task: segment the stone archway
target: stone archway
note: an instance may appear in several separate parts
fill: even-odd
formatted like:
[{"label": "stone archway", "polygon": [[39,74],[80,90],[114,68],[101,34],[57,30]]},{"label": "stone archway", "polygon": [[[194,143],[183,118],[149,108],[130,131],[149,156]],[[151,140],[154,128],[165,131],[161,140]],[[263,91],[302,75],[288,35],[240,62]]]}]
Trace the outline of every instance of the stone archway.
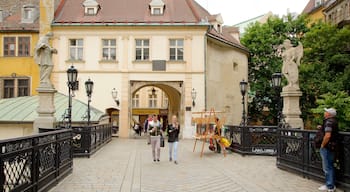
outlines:
[{"label": "stone archway", "polygon": [[[130,81],[130,99],[131,101],[133,95],[139,90],[145,87],[156,87],[162,90],[168,96],[169,104],[168,113],[168,117],[173,116],[171,115],[176,115],[178,116],[180,121],[180,125],[185,123],[184,122],[183,113],[184,109],[183,108],[184,94],[183,81]],[[129,105],[129,111],[132,111],[132,107],[133,106]]]}]

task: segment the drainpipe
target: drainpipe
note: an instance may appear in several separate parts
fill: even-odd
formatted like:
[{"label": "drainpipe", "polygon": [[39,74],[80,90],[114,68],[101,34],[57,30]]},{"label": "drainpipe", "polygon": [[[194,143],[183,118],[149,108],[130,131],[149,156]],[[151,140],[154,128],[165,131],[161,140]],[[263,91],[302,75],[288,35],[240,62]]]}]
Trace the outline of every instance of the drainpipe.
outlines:
[{"label": "drainpipe", "polygon": [[205,34],[204,39],[204,96],[205,106],[205,110],[207,110],[207,43],[208,39],[207,38],[207,34]]}]

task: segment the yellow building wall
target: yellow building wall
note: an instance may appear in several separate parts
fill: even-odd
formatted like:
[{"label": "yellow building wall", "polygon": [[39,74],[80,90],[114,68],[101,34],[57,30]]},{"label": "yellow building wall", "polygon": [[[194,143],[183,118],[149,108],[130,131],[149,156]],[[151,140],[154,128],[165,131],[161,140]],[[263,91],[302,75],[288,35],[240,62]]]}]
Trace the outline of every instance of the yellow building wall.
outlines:
[{"label": "yellow building wall", "polygon": [[[39,83],[39,68],[37,64],[35,62],[33,57],[34,53],[34,48],[38,40],[38,33],[32,32],[34,33],[0,33],[0,77],[10,77],[14,74],[16,74],[16,77],[24,77],[22,76],[30,77],[31,84],[30,91],[32,95],[36,95],[37,94],[36,89],[38,87]],[[20,57],[16,56],[12,57],[4,57],[3,48],[3,41],[5,36],[16,36],[14,37],[23,36],[29,36],[31,39],[31,45],[30,56],[28,57]]]},{"label": "yellow building wall", "polygon": [[321,20],[321,21],[325,21],[325,17],[323,13],[323,8],[321,8],[309,14],[308,17],[310,20],[310,24],[316,23],[317,22]]}]

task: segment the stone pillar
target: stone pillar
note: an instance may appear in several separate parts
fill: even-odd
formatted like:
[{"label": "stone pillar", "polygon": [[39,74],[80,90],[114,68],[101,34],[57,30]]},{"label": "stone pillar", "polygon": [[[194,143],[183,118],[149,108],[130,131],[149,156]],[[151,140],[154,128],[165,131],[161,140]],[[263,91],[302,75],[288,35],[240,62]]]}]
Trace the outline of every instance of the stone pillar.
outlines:
[{"label": "stone pillar", "polygon": [[39,128],[42,128],[51,129],[55,128],[56,119],[54,115],[55,111],[54,98],[54,96],[57,91],[53,88],[48,88],[39,87],[37,90],[39,98],[38,104],[39,103],[37,110],[38,116],[34,121],[33,128],[33,132],[34,134],[39,132]]},{"label": "stone pillar", "polygon": [[287,86],[283,88],[281,95],[283,98],[283,110],[282,114],[285,115],[285,120],[291,127],[292,128],[299,128],[304,129],[304,124],[302,118],[300,118],[301,113],[299,103],[300,97],[302,96],[302,92],[300,90],[293,87],[291,87]]}]

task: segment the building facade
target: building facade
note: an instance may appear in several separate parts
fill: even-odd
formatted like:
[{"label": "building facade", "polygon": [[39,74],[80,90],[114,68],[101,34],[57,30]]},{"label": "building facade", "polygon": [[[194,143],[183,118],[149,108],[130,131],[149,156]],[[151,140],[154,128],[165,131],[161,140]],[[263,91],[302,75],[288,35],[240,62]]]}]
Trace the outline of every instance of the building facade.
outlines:
[{"label": "building facade", "polygon": [[37,42],[39,34],[39,0],[14,0],[12,1],[0,0],[0,78],[0,98],[9,98],[25,96],[36,94],[36,88],[38,87],[39,75],[38,68],[33,59],[35,43]]},{"label": "building facade", "polygon": [[[188,138],[193,137],[192,113],[213,108],[226,112],[226,124],[239,124],[242,110],[239,83],[242,79],[247,79],[248,71],[248,50],[239,43],[238,36],[236,28],[223,27],[223,22],[220,15],[211,15],[197,3],[193,0],[152,0],[148,1],[128,0],[117,0],[113,1],[99,0],[62,0],[56,11],[52,22],[47,18],[41,18],[41,25],[45,25],[45,21],[50,23],[50,28],[46,31],[52,31],[54,35],[53,45],[59,52],[54,58],[55,65],[52,78],[55,87],[59,92],[67,93],[67,78],[66,71],[72,64],[78,71],[79,88],[75,93],[75,98],[84,101],[88,101],[83,84],[89,77],[94,83],[94,87],[91,106],[118,116],[119,136],[124,137],[129,137],[135,109],[143,108],[135,106],[137,94],[140,102],[145,101],[156,103],[150,94],[141,94],[143,89],[148,90],[154,88],[164,93],[162,100],[166,99],[167,104],[166,109],[166,116],[178,115],[183,129],[183,137]],[[118,91],[118,97],[115,99],[110,96],[113,89]],[[196,93],[196,98],[191,97],[194,89]]]},{"label": "building facade", "polygon": [[341,27],[345,26],[350,24],[350,0],[329,0],[323,12],[324,13],[326,22],[328,22],[338,26]]},{"label": "building facade", "polygon": [[323,14],[323,10],[324,10],[326,5],[328,1],[329,0],[310,0],[302,12],[303,14],[307,14],[309,19],[310,19],[310,24],[317,23],[315,22],[321,21],[325,21],[325,15]]}]

